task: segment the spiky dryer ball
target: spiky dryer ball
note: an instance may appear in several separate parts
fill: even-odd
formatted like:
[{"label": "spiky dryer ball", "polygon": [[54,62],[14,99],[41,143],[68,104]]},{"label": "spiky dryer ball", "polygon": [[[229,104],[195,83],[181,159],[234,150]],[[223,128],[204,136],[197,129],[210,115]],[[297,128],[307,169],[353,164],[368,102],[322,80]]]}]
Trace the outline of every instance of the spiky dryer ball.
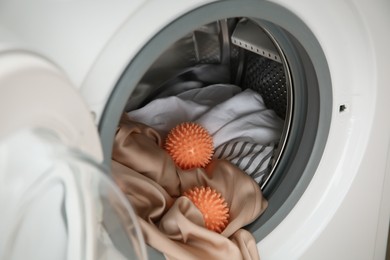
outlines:
[{"label": "spiky dryer ball", "polygon": [[228,223],[229,219],[229,209],[227,206],[227,204],[221,194],[214,189],[207,187],[195,187],[184,192],[184,196],[188,197],[201,212],[203,216],[206,228],[215,232],[220,233],[225,229]]},{"label": "spiky dryer ball", "polygon": [[198,167],[205,167],[210,161],[214,152],[213,141],[211,136],[205,128],[198,124],[191,122],[185,122],[174,127],[169,133],[166,139],[164,147],[166,151],[170,154],[177,166],[178,166],[182,169],[188,169]]}]

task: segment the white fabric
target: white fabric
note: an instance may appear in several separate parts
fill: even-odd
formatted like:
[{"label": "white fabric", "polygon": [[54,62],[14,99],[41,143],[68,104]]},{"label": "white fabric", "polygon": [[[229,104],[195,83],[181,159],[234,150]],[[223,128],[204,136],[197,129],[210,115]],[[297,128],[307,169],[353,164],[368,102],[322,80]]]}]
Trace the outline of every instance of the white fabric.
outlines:
[{"label": "white fabric", "polygon": [[261,177],[266,173],[270,158],[275,144],[280,138],[283,122],[273,110],[267,109],[261,96],[257,93],[249,89],[242,91],[238,86],[223,84],[219,84],[201,88],[188,90],[178,95],[154,100],[142,108],[127,113],[130,118],[155,128],[164,139],[171,129],[182,122],[197,122],[206,128],[213,137],[215,152],[214,157],[229,160],[254,178],[257,182],[261,182]]}]

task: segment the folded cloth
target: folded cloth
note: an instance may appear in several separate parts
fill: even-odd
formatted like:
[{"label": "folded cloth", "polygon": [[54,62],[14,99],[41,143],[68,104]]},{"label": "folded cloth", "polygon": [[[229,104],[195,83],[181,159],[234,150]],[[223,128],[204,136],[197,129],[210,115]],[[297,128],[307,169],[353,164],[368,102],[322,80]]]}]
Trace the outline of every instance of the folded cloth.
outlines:
[{"label": "folded cloth", "polygon": [[[146,241],[149,245],[163,253],[167,259],[259,259],[255,240],[252,235],[242,227],[252,222],[267,208],[267,202],[262,195],[258,185],[247,175],[228,161],[215,159],[204,169],[196,168],[185,171],[177,168],[171,158],[162,147],[161,136],[155,130],[143,124],[129,120],[125,114],[122,118],[115,137],[112,159],[112,171],[114,180],[125,194],[136,212]],[[221,234],[206,229],[202,214],[188,198],[182,196],[183,192],[196,186],[207,186],[215,189],[222,194],[230,210],[230,217],[228,225]]]},{"label": "folded cloth", "polygon": [[263,176],[269,172],[268,166],[275,146],[279,140],[283,126],[283,120],[279,118],[273,110],[267,109],[261,96],[252,90],[248,89],[241,92],[240,88],[234,85],[224,84],[217,84],[202,88],[192,89],[171,97],[157,99],[141,108],[128,113],[130,118],[153,127],[164,140],[171,128],[178,124],[190,121],[199,123],[207,129],[213,138],[215,149],[215,158],[226,159],[230,161],[260,183]]}]

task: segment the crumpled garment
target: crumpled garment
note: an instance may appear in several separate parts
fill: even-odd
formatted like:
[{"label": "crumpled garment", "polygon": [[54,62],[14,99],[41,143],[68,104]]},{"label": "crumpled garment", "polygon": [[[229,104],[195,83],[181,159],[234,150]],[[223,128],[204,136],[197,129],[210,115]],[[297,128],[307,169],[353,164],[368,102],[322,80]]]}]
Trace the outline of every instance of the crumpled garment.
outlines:
[{"label": "crumpled garment", "polygon": [[[143,124],[131,120],[124,114],[118,127],[113,148],[112,163],[112,172],[114,180],[124,193],[137,214],[138,218],[146,243],[164,254],[167,259],[259,259],[255,240],[251,234],[242,227],[252,222],[262,214],[267,206],[267,202],[263,196],[257,183],[245,173],[228,161],[215,159],[205,168],[196,168],[188,170],[182,170],[175,165],[171,157],[162,147],[162,140],[157,131]],[[221,234],[206,229],[202,214],[187,197],[182,196],[183,192],[196,186],[209,186],[221,193],[228,205],[230,217],[228,225]]]}]

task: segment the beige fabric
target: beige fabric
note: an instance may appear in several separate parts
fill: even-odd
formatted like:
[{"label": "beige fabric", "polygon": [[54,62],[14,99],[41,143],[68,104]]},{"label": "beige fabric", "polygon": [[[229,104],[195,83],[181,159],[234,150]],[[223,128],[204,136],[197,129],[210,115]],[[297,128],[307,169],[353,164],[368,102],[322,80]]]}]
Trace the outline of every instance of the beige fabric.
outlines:
[{"label": "beige fabric", "polygon": [[[112,169],[114,180],[126,195],[138,215],[146,242],[151,246],[160,251],[169,259],[259,259],[255,241],[251,234],[242,228],[257,218],[267,208],[267,202],[263,197],[258,186],[251,178],[228,161],[220,160],[214,160],[204,169],[198,168],[184,171],[176,167],[169,155],[161,148],[162,144],[161,138],[157,132],[148,126],[130,120],[124,115],[118,128],[113,148]],[[230,208],[230,218],[229,223],[225,230],[220,234],[207,230],[204,226],[203,218],[200,212],[189,199],[181,195],[184,191],[195,186],[211,186],[222,194]]]}]

